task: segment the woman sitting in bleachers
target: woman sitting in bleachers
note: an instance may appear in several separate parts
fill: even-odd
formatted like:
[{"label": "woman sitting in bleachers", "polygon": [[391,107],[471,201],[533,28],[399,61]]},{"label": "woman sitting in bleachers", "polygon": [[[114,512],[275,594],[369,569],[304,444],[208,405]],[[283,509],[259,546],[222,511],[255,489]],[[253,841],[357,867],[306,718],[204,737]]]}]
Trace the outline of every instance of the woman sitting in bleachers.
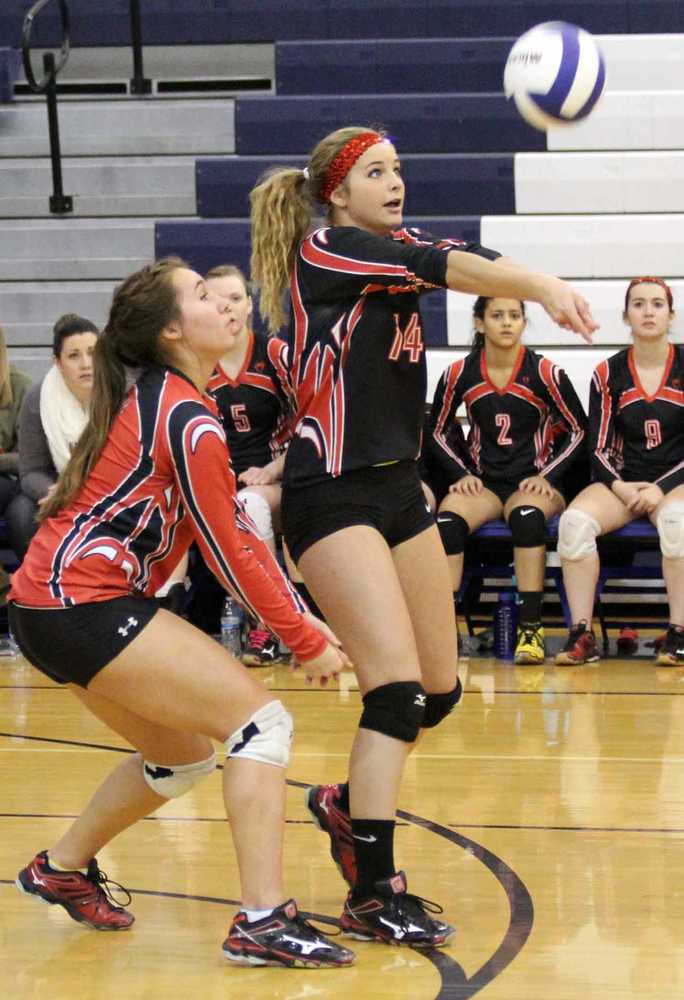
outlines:
[{"label": "woman sitting in bleachers", "polygon": [[[4,515],[12,500],[19,493],[17,444],[19,415],[25,394],[30,385],[30,378],[10,363],[4,333],[0,326],[0,515]],[[9,588],[9,579],[4,568],[0,566],[0,596]]]},{"label": "woman sitting in bleachers", "polygon": [[[544,635],[541,618],[546,559],[545,522],[565,509],[564,482],[572,466],[582,455],[587,421],[581,404],[564,370],[520,343],[526,325],[525,304],[519,300],[478,297],[473,308],[475,336],[472,352],[448,367],[439,380],[431,411],[425,451],[429,480],[438,504],[438,526],[450,564],[454,591],[460,589],[465,545],[469,534],[487,522],[503,516],[511,529],[521,612],[514,660],[518,663],[542,663],[544,659]],[[456,414],[461,403],[465,403],[470,427],[467,443]]]},{"label": "woman sitting in bleachers", "polygon": [[593,482],[572,503],[560,520],[558,548],[573,623],[564,649],[556,657],[557,664],[580,664],[600,659],[592,624],[595,591],[600,568],[596,537],[618,529],[639,516],[647,516],[657,528],[662,556],[663,575],[669,600],[670,623],[656,662],[667,665],[684,664],[684,346],[668,342],[669,327],[674,315],[672,290],[660,277],[634,278],[627,288],[623,318],[632,333],[633,345],[597,365],[591,383],[589,422]]},{"label": "woman sitting in bleachers", "polygon": [[30,540],[37,529],[36,512],[67,463],[72,450],[87,422],[93,378],[92,356],[98,333],[97,327],[89,320],[74,314],[65,314],[57,320],[53,329],[53,347],[54,363],[43,379],[26,393],[19,418],[18,445],[18,463],[20,491],[11,502],[6,512],[10,544],[20,560],[24,557]]}]

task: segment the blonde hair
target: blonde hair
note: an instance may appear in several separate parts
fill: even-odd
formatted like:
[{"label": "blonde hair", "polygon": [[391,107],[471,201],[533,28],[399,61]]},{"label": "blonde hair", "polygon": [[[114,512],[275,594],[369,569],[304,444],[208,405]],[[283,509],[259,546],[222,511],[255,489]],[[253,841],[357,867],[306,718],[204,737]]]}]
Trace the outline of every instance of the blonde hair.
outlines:
[{"label": "blonde hair", "polygon": [[242,282],[247,296],[252,297],[251,283],[247,279],[245,275],[241,269],[235,265],[224,264],[212,267],[206,274],[206,280],[225,277],[236,277]]},{"label": "blonde hair", "polygon": [[6,341],[2,327],[0,325],[0,408],[9,408],[13,402],[13,394],[11,382],[11,371]]},{"label": "blonde hair", "polygon": [[57,482],[55,490],[39,511],[38,520],[43,520],[57,513],[76,496],[92,471],[106,443],[110,429],[127,392],[127,367],[146,367],[153,364],[164,364],[158,337],[164,328],[180,317],[178,294],[173,281],[174,271],[188,266],[178,258],[168,258],[136,271],[116,288],[106,326],[97,340],[94,352],[94,377],[89,420]]},{"label": "blonde hair", "polygon": [[[334,159],[351,139],[369,131],[369,127],[349,126],[332,132],[319,142],[310,155],[307,177],[303,170],[294,167],[272,168],[264,174],[250,193],[252,242],[251,271],[252,281],[260,293],[260,312],[273,334],[285,323],[283,297],[294,269],[297,249],[311,227],[315,202],[324,203],[321,195],[329,169]],[[374,129],[382,135],[382,130]]]}]

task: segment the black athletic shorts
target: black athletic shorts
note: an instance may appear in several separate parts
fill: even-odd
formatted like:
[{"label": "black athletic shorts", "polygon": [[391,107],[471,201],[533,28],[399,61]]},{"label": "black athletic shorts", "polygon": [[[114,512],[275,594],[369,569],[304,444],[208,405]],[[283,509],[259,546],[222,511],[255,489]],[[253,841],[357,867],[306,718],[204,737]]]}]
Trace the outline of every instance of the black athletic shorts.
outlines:
[{"label": "black athletic shorts", "polygon": [[29,608],[10,601],[8,608],[10,629],[22,653],[31,664],[58,683],[74,683],[86,688],[94,676],[120,653],[142,630],[157,612],[159,605],[156,599],[126,596],[104,601],[87,603],[65,608]]},{"label": "black athletic shorts", "polygon": [[375,466],[349,472],[313,485],[292,488],[287,486],[282,490],[281,515],[284,537],[291,556],[296,564],[307,549],[322,538],[349,526],[367,525],[377,529],[391,548],[423,532],[435,522],[424,495],[415,460],[406,460],[387,465]]}]

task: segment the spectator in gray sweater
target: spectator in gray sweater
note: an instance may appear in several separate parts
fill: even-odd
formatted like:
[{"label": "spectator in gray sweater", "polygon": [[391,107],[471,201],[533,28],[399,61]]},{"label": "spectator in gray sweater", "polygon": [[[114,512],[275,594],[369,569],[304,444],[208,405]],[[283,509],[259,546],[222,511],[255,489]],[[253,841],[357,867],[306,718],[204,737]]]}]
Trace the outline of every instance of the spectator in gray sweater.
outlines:
[{"label": "spectator in gray sweater", "polygon": [[[10,365],[6,343],[3,331],[0,326],[0,515],[4,515],[8,506],[19,491],[18,470],[18,453],[17,446],[19,414],[25,394],[30,385],[30,378],[14,366]],[[0,597],[7,589],[9,581],[4,568],[0,566]]]},{"label": "spectator in gray sweater", "polygon": [[21,561],[36,529],[36,513],[67,462],[72,449],[86,424],[93,381],[92,355],[99,330],[91,321],[74,314],[66,314],[58,319],[53,329],[53,346],[54,364],[44,378],[26,393],[19,418],[18,449],[18,465],[20,492],[11,501],[6,512],[10,544]]}]

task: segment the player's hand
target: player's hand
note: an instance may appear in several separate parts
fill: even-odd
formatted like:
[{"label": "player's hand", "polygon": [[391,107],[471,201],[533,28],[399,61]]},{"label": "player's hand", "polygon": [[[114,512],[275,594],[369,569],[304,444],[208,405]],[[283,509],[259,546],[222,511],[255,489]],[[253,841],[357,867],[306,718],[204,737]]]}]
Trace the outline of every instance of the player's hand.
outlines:
[{"label": "player's hand", "polygon": [[482,492],[483,488],[482,480],[478,477],[473,475],[467,475],[449,486],[449,493],[455,493],[463,495],[477,496]]},{"label": "player's hand", "polygon": [[641,491],[654,484],[642,481],[630,482],[619,480],[615,480],[611,486],[612,491],[633,514],[639,514],[643,512],[640,507],[641,497]]},{"label": "player's hand", "polygon": [[250,467],[242,472],[238,477],[238,482],[246,486],[267,485],[271,485],[278,481],[272,468],[270,463],[263,467]]},{"label": "player's hand", "polygon": [[544,279],[542,293],[539,299],[540,303],[552,320],[563,329],[578,333],[587,343],[592,344],[592,333],[599,328],[593,317],[588,302],[566,282],[558,278],[549,276]]},{"label": "player's hand", "polygon": [[44,496],[37,500],[37,507],[40,509],[50,500],[54,493],[57,488],[58,483],[54,482],[48,489],[48,490]]},{"label": "player's hand", "polygon": [[649,515],[654,511],[664,496],[663,492],[657,484],[645,484],[639,489],[637,497],[630,508],[634,513]]},{"label": "player's hand", "polygon": [[549,499],[553,498],[554,492],[553,488],[544,477],[538,475],[525,478],[519,484],[519,488],[522,492],[540,495]]},{"label": "player's hand", "polygon": [[305,660],[299,662],[305,674],[305,683],[309,685],[318,682],[321,687],[325,687],[331,679],[336,680],[343,669],[352,665],[342,650],[336,646],[328,643],[321,654],[313,659]]}]

